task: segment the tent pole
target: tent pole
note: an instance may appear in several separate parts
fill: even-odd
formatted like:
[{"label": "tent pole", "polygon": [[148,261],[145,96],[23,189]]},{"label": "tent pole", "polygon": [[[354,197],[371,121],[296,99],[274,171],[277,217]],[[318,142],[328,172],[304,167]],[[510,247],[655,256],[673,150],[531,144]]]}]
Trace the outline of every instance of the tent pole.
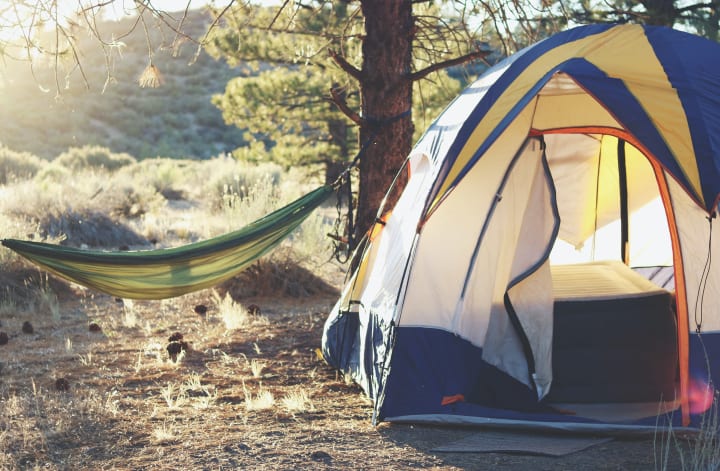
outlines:
[{"label": "tent pole", "polygon": [[621,232],[621,260],[627,265],[629,265],[629,226],[627,173],[625,147],[625,140],[618,139],[617,155],[618,165],[618,175],[620,206]]}]

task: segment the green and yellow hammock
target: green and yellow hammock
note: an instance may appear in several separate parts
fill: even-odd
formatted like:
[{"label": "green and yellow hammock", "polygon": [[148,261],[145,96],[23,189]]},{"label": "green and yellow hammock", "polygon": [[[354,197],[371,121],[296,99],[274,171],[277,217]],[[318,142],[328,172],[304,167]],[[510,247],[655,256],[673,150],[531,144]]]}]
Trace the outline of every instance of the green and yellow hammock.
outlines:
[{"label": "green and yellow hammock", "polygon": [[321,204],[333,193],[333,186],[323,186],[287,205],[236,231],[203,241],[179,247],[153,250],[115,252],[79,249],[44,243],[9,239],[2,240],[3,245],[49,271],[73,282],[119,297],[137,299],[161,299],[173,297],[213,286],[234,276],[275,247],[290,234]]}]

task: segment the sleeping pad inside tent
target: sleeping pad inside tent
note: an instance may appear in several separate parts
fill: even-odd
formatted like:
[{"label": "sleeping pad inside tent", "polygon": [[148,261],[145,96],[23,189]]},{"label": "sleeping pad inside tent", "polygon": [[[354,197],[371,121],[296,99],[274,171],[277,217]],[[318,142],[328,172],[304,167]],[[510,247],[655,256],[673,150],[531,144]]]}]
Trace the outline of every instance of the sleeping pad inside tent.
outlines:
[{"label": "sleeping pad inside tent", "polygon": [[655,431],[657,426],[698,427],[715,394],[711,380],[720,374],[720,273],[713,263],[720,255],[720,237],[713,238],[720,181],[720,44],[667,28],[631,25],[595,25],[575,28],[546,39],[497,64],[459,95],[428,129],[408,157],[410,179],[384,225],[375,228],[357,267],[325,324],[322,352],[328,362],[356,381],[374,401],[374,421],[476,424],[635,433]]}]

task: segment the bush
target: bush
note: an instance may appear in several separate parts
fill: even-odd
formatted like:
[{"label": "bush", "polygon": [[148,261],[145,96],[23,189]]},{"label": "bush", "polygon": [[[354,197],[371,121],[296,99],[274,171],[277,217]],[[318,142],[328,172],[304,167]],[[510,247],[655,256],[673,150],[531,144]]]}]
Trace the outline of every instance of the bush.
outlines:
[{"label": "bush", "polygon": [[123,246],[149,245],[147,240],[127,225],[119,222],[98,211],[86,209],[79,211],[72,209],[67,209],[61,213],[47,213],[38,222],[38,230],[41,238],[63,238],[60,245],[79,247],[84,245],[95,248],[109,248]]},{"label": "bush", "polygon": [[0,184],[6,184],[15,179],[24,179],[33,177],[42,167],[44,163],[40,158],[35,155],[28,152],[16,152],[4,146],[0,148]]},{"label": "bush", "polygon": [[57,157],[54,162],[71,170],[92,169],[104,169],[109,171],[113,171],[136,162],[135,158],[128,154],[122,153],[114,153],[105,147],[88,145],[78,148],[71,148]]},{"label": "bush", "polygon": [[[161,194],[167,199],[183,199],[188,187],[203,182],[196,182],[194,178],[193,161],[157,157],[140,160],[138,164],[124,169],[122,173],[126,174],[130,185],[131,181],[136,188],[150,188]],[[114,177],[120,177],[120,173]]]},{"label": "bush", "polygon": [[41,189],[43,189],[49,184],[54,184],[66,181],[72,176],[72,171],[54,162],[51,162],[38,171],[35,176],[34,179],[38,184]]},{"label": "bush", "polygon": [[[270,163],[255,165],[237,161],[231,158],[225,157],[209,160],[204,162],[207,167],[212,166],[212,173],[208,178],[208,187],[218,198],[216,208],[224,211],[229,209],[233,212],[237,212],[237,208],[242,208],[242,218],[244,223],[248,223],[278,207],[279,188],[282,175],[282,168],[276,164]],[[250,210],[249,206],[256,206],[255,210]]]}]

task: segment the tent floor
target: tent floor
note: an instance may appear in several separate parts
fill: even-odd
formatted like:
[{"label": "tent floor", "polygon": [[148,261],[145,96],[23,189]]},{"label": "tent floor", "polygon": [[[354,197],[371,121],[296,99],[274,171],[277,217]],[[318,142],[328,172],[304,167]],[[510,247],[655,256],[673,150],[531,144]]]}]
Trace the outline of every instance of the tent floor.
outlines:
[{"label": "tent floor", "polygon": [[638,403],[552,403],[548,405],[561,410],[576,417],[580,417],[607,422],[621,423],[635,421],[643,418],[652,417],[664,414],[671,414],[679,408],[680,402],[678,399],[673,401]]}]

